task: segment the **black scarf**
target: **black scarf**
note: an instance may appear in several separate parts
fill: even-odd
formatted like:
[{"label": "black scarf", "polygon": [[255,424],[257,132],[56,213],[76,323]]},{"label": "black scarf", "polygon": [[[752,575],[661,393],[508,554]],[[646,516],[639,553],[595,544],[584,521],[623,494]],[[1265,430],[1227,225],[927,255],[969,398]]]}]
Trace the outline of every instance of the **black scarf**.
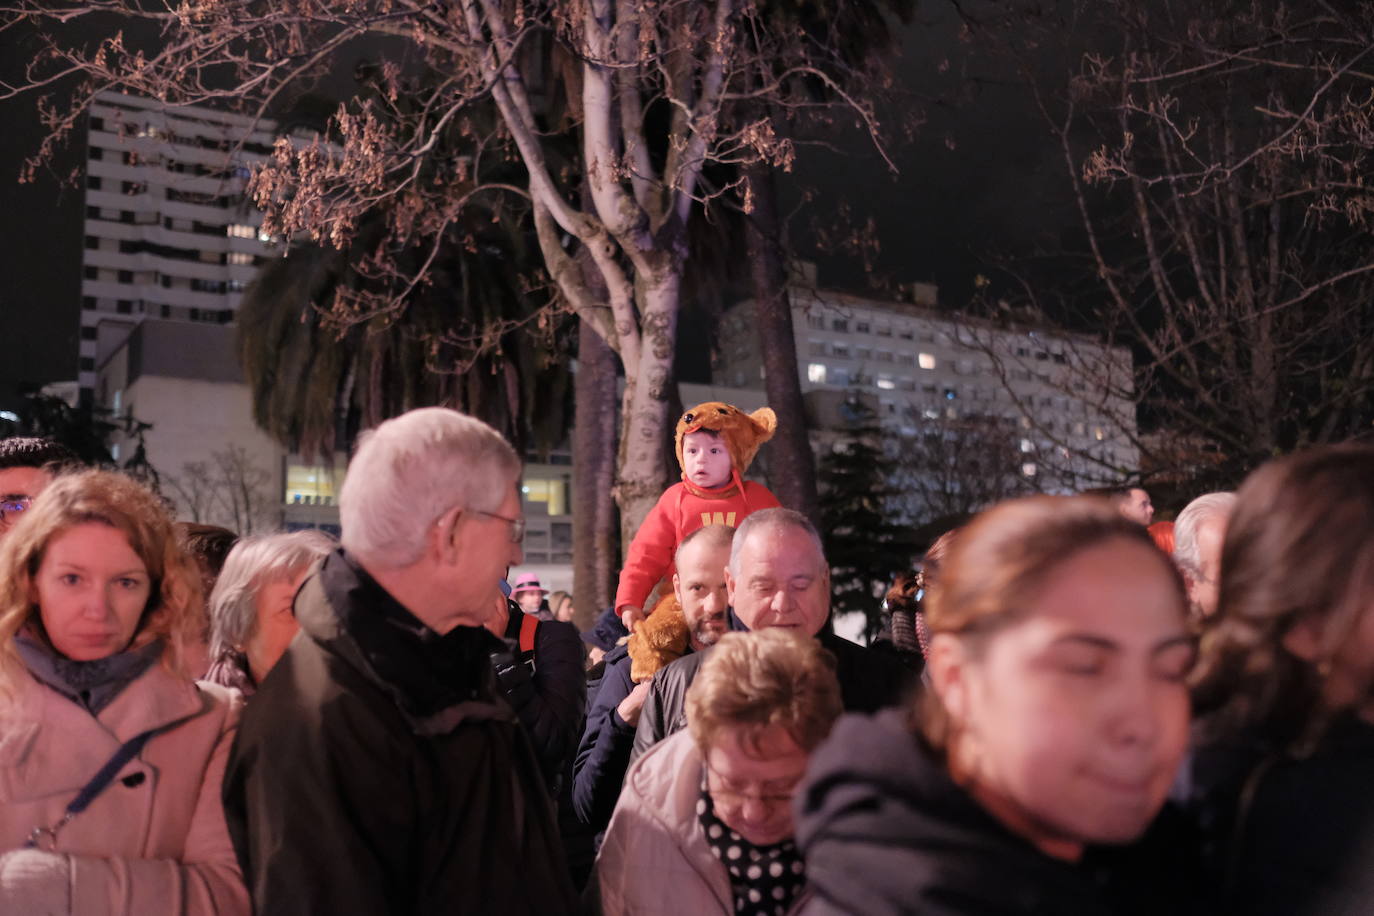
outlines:
[{"label": "black scarf", "polygon": [[21,658],[32,675],[38,680],[96,716],[115,699],[123,689],[145,672],[162,654],[163,644],[160,639],[143,646],[93,661],[78,661],[70,659],[53,649],[46,641],[21,634],[16,636],[16,644]]},{"label": "black scarf", "polygon": [[804,864],[793,838],[767,846],[757,846],[747,841],[721,821],[714,811],[713,801],[707,789],[705,771],[703,767],[702,791],[695,808],[710,850],[725,866],[729,875],[736,913],[765,916],[785,916],[806,884]]}]

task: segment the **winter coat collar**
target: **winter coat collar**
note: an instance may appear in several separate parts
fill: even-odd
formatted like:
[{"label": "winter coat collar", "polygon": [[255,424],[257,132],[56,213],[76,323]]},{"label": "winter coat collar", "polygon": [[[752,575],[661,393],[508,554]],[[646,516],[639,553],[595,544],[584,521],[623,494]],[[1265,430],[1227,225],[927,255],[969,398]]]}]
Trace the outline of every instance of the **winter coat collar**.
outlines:
[{"label": "winter coat collar", "polygon": [[681,731],[662,741],[648,752],[627,775],[625,791],[633,797],[630,804],[638,808],[644,816],[677,842],[684,858],[699,875],[726,912],[734,911],[726,868],[711,853],[696,816],[696,805],[700,792],[703,768],[700,752],[689,732]]},{"label": "winter coat collar", "polygon": [[[0,770],[8,771],[6,793],[11,800],[25,800],[78,791],[114,754],[123,743],[145,731],[163,728],[210,711],[214,702],[190,681],[175,675],[160,664],[152,665],[95,716],[23,671],[12,698],[0,708]],[[61,737],[55,742],[66,749],[63,766],[55,768],[32,752],[47,731]]]},{"label": "winter coat collar", "polygon": [[514,721],[514,712],[498,697],[489,653],[503,650],[504,644],[483,628],[458,627],[441,636],[426,626],[383,589],[361,566],[340,549],[326,557],[318,572],[305,582],[296,598],[295,613],[303,631],[330,652],[342,658],[391,698],[418,735],[448,734],[466,719]]}]

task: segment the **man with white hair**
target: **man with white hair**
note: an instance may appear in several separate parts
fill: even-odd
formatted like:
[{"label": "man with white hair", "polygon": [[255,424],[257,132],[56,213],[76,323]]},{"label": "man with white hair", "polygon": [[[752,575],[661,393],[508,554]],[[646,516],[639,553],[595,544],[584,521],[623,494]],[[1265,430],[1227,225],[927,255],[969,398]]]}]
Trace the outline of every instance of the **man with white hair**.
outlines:
[{"label": "man with white hair", "polygon": [[258,915],[315,913],[572,912],[575,906],[550,803],[527,735],[499,692],[488,656],[504,646],[485,627],[507,567],[520,563],[524,522],[517,488],[521,462],[493,428],[453,410],[426,407],[386,422],[363,436],[339,496],[343,542],[302,586],[293,607],[302,630],[262,683],[244,715],[225,775],[224,802],[233,842]]},{"label": "man with white hair", "polygon": [[[785,628],[816,638],[834,657],[845,711],[870,713],[900,701],[908,683],[907,670],[890,657],[834,635],[830,627],[830,574],[818,532],[805,516],[786,508],[770,508],[753,513],[743,520],[733,538],[725,577],[731,630]],[[686,726],[685,694],[707,654],[700,652],[680,658],[656,674],[639,719],[632,756],[635,760],[653,745]]]},{"label": "man with white hair", "polygon": [[1184,578],[1192,611],[1199,618],[1209,617],[1216,613],[1221,569],[1221,554],[1227,526],[1237,498],[1233,492],[1223,491],[1205,494],[1196,498],[1185,507],[1175,520],[1173,558]]}]

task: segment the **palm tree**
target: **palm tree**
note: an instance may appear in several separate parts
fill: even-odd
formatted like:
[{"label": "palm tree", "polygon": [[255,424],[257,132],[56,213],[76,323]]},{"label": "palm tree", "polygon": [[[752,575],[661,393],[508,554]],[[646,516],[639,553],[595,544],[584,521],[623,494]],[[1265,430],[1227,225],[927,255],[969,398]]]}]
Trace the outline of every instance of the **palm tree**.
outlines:
[{"label": "palm tree", "polygon": [[[569,425],[568,321],[553,300],[524,213],[510,207],[469,205],[438,233],[417,241],[396,233],[397,211],[404,199],[387,198],[362,216],[344,246],[310,243],[292,245],[283,256],[267,262],[247,290],[239,310],[239,356],[252,389],[255,422],[283,445],[310,458],[330,456],[354,440],[358,432],[414,407],[443,405],[477,416],[502,432],[522,453],[531,447],[545,451],[562,440]],[[445,148],[429,158],[418,183],[454,180],[452,162],[466,155],[474,141],[467,125],[457,125],[442,138]],[[283,131],[301,122],[322,130],[321,103],[309,96],[297,103],[297,115],[284,118]],[[479,182],[509,179],[510,163],[503,159],[464,181],[474,190]],[[357,73],[365,85],[374,79],[375,70],[364,64]],[[429,262],[423,283],[409,282]]]}]

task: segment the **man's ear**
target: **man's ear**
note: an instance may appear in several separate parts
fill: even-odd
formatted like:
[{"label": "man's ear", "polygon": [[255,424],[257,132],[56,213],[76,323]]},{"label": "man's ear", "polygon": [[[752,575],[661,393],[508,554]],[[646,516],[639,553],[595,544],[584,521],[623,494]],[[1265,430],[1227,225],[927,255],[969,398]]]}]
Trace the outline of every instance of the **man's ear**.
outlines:
[{"label": "man's ear", "polygon": [[458,553],[456,545],[457,529],[463,518],[462,507],[454,507],[442,514],[431,527],[428,536],[428,547],[432,560],[439,561],[450,564],[455,561]]},{"label": "man's ear", "polygon": [[956,636],[946,633],[938,633],[931,638],[926,659],[926,670],[931,685],[952,719],[962,721],[967,717],[969,702],[969,658],[964,644]]},{"label": "man's ear", "polygon": [[674,572],[672,579],[672,585],[674,594],[680,606],[683,604],[679,573]]},{"label": "man's ear", "polygon": [[735,606],[735,601],[736,581],[727,566],[724,571],[728,605],[732,608]]}]

